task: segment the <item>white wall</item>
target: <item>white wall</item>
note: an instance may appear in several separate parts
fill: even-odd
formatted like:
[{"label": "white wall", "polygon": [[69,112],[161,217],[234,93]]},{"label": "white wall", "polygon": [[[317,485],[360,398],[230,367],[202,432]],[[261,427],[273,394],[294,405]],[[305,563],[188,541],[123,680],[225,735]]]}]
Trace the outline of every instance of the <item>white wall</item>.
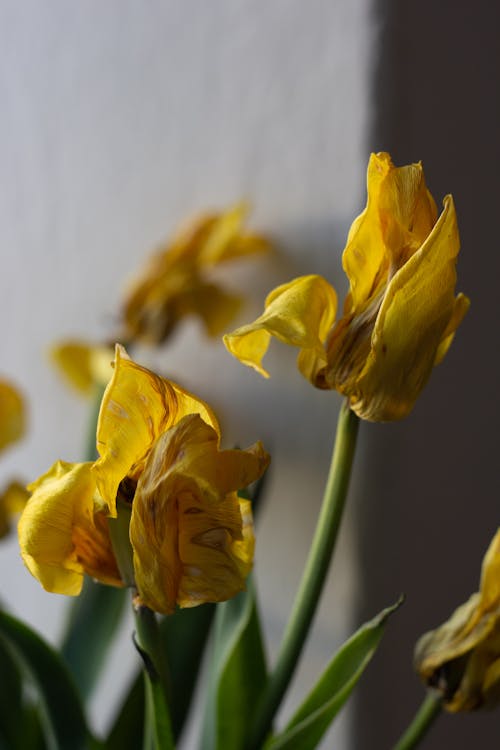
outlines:
[{"label": "white wall", "polygon": [[[25,441],[2,458],[0,480],[16,472],[31,481],[58,458],[81,459],[88,407],[63,387],[45,359],[46,347],[63,336],[78,335],[101,339],[111,334],[125,278],[141,265],[143,257],[188,214],[207,207],[223,207],[245,196],[253,203],[252,226],[273,236],[281,249],[279,256],[226,276],[233,284],[248,285],[254,300],[241,320],[250,318],[271,286],[304,272],[322,272],[335,283],[340,275],[340,256],[348,226],[363,205],[369,75],[372,40],[366,0],[242,0],[132,1],[0,0],[0,245],[1,249],[0,302],[3,341],[0,371],[19,383],[30,403],[30,430]],[[338,401],[335,395],[316,392],[295,371],[294,353],[276,345],[269,362],[274,377],[267,383],[232,360],[219,343],[208,343],[195,323],[186,324],[170,346],[143,357],[215,403],[227,424],[227,445],[263,439],[273,455],[269,502],[262,515],[257,548],[257,567],[268,636],[274,653],[310,541],[328,461]],[[0,545],[0,595],[15,612],[57,641],[65,600],[44,592],[22,567],[15,539]],[[300,674],[308,685],[345,632],[353,600],[353,564],[346,539]],[[123,670],[123,653],[133,660],[126,627],[120,653],[114,657],[114,670]],[[93,709],[100,726],[106,719],[102,707],[103,689]],[[116,671],[105,684],[112,693],[117,687]]]}]

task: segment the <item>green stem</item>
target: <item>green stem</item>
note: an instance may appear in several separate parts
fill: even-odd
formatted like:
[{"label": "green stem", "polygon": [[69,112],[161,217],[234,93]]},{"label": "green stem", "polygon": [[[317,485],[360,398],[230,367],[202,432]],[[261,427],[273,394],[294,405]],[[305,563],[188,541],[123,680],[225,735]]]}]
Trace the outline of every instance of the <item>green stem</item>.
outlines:
[{"label": "green stem", "polygon": [[440,695],[433,692],[429,692],[417,712],[413,720],[394,747],[394,750],[410,750],[418,745],[421,740],[427,733],[436,719],[441,714],[442,700]]},{"label": "green stem", "polygon": [[271,728],[274,716],[279,706],[294,672],[315,613],[333,554],[347,494],[359,423],[359,419],[344,402],[339,414],[335,444],[321,510],[307,562],[288,623],[283,637],[275,668],[269,679],[266,689],[257,709],[248,745],[251,750],[260,750]]},{"label": "green stem", "polygon": [[169,700],[170,688],[167,663],[162,646],[161,636],[157,619],[155,613],[147,607],[141,605],[134,608],[137,644],[143,658],[145,670],[146,703],[145,722],[144,748],[152,747],[156,750],[173,750],[174,744],[169,708]]}]

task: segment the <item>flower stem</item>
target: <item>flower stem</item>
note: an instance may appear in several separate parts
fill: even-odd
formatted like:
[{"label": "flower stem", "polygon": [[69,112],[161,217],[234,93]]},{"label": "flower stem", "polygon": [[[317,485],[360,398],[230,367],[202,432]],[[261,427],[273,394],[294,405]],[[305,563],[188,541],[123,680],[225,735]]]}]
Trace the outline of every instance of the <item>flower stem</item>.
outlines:
[{"label": "flower stem", "polygon": [[145,728],[145,735],[144,748],[152,746],[156,750],[173,750],[174,746],[169,708],[168,708],[170,689],[167,663],[162,646],[160,630],[155,613],[147,607],[140,605],[134,608],[137,645],[144,662],[146,695]]},{"label": "flower stem", "polygon": [[394,747],[394,750],[410,750],[418,745],[421,740],[427,733],[436,719],[441,714],[442,699],[440,695],[434,692],[428,692],[428,693],[417,712],[413,720]]},{"label": "flower stem", "polygon": [[333,554],[347,494],[359,423],[358,418],[344,402],[339,413],[335,445],[321,509],[309,555],[288,623],[282,641],[275,668],[269,679],[266,689],[257,709],[248,746],[251,750],[260,750],[271,728],[274,716],[286,691],[300,656],[308,632],[315,613]]}]

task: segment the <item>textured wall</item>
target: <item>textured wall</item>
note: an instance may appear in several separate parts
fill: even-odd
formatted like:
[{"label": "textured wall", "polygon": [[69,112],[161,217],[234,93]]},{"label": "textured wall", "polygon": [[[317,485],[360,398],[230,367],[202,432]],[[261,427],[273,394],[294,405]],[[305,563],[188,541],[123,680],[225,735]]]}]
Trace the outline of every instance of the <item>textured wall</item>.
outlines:
[{"label": "textured wall", "polygon": [[[471,308],[444,363],[434,373],[412,416],[400,424],[382,427],[363,425],[366,450],[364,491],[359,493],[358,514],[364,526],[360,542],[361,572],[366,588],[362,598],[365,615],[405,590],[408,600],[391,625],[390,633],[362,684],[356,724],[358,749],[385,750],[391,745],[420,702],[423,692],[411,669],[412,646],[419,635],[443,622],[477,588],[482,558],[499,522],[498,426],[500,415],[500,351],[498,343],[498,282],[500,271],[497,231],[499,193],[498,168],[500,161],[499,44],[500,5],[487,2],[406,2],[379,0],[373,8],[378,27],[380,55],[373,74],[370,147],[390,150],[399,164],[422,159],[430,188],[439,203],[446,192],[454,193],[463,248],[458,263],[459,289],[471,297]],[[442,717],[423,746],[431,750],[498,747],[498,711],[488,714]]]},{"label": "textured wall", "polygon": [[[1,371],[19,382],[30,401],[30,431],[26,440],[2,459],[1,479],[16,472],[31,480],[58,458],[80,460],[88,407],[62,387],[44,357],[48,344],[66,335],[104,338],[111,333],[124,278],[138,268],[145,253],[161,241],[186,214],[209,206],[220,207],[246,196],[254,205],[252,225],[275,236],[282,255],[236,274],[228,280],[249,285],[255,297],[245,316],[255,313],[269,287],[303,272],[321,271],[334,282],[340,271],[340,253],[350,221],[363,204],[371,38],[366,1],[228,0],[68,2],[64,0],[0,2],[0,164],[0,244],[1,248],[0,303],[3,337]],[[338,401],[334,395],[314,392],[294,369],[294,352],[282,350],[270,357],[274,378],[266,383],[231,360],[219,344],[207,344],[196,324],[186,324],[171,346],[154,355],[154,362],[221,408],[227,428],[227,445],[263,439],[273,452],[269,503],[262,515],[258,544],[258,568],[271,648],[276,646],[309,543],[327,464]],[[21,567],[14,539],[0,548],[0,593],[15,611],[35,623],[55,641],[65,600],[45,594]],[[352,559],[347,535],[338,562],[342,571],[331,584],[301,672],[308,683],[341,638],[352,602]],[[123,677],[122,654],[131,654],[128,624],[106,688],[114,696]]]}]

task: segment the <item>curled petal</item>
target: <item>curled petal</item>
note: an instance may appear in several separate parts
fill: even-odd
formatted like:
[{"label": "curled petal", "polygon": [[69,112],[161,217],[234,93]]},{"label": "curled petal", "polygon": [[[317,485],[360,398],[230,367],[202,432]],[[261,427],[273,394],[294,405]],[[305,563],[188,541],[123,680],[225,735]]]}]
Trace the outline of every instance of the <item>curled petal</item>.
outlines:
[{"label": "curled petal", "polygon": [[97,447],[100,457],[95,464],[94,468],[98,489],[112,516],[116,516],[116,497],[119,484],[127,475],[136,480],[144,466],[147,456],[158,436],[182,419],[187,414],[198,414],[219,433],[219,427],[215,416],[208,405],[176,384],[160,377],[129,359],[123,347],[116,345],[114,376],[107,387],[102,401],[97,428]]},{"label": "curled petal", "polygon": [[9,382],[1,380],[0,383],[0,450],[15,442],[21,438],[25,429],[25,411],[23,399],[17,390]]},{"label": "curled petal", "polygon": [[349,301],[352,310],[357,310],[376,293],[380,283],[384,281],[391,268],[399,268],[422,243],[430,232],[436,220],[437,213],[434,201],[426,187],[421,163],[395,168],[388,153],[371,154],[367,174],[367,205],[364,211],[352,224],[343,256],[343,266],[350,282],[350,294]]},{"label": "curled petal", "polygon": [[260,477],[267,466],[269,458],[259,443],[246,451],[218,451],[218,434],[197,415],[190,415],[158,438],[151,452],[137,486],[132,509],[130,536],[134,552],[134,565],[139,596],[146,605],[158,612],[171,613],[176,605],[191,607],[205,602],[226,600],[244,588],[245,579],[252,565],[254,546],[250,504],[237,497],[236,491]]},{"label": "curled petal", "polygon": [[98,346],[79,341],[69,340],[52,347],[50,351],[51,358],[59,371],[68,384],[84,395],[89,396],[93,393],[96,385],[105,385],[112,376],[112,369],[111,364],[113,357],[113,350],[106,346]]},{"label": "curled petal", "polygon": [[324,341],[336,317],[337,297],[335,291],[322,276],[311,275],[298,278],[273,290],[268,296],[266,300],[264,313],[251,324],[241,327],[223,338],[228,351],[243,363],[252,367],[264,376],[269,376],[262,366],[262,361],[270,342],[271,335],[286,343],[300,348],[299,361],[300,369],[310,380],[314,380],[317,374],[326,363],[326,355],[324,349]]},{"label": "curled petal", "polygon": [[72,464],[59,461],[51,469],[27,489],[32,493],[19,522],[19,539],[22,557],[27,567],[47,591],[71,595],[80,594],[84,572],[106,583],[122,585],[113,555],[104,515],[96,511],[94,499],[95,485],[90,463]]}]

